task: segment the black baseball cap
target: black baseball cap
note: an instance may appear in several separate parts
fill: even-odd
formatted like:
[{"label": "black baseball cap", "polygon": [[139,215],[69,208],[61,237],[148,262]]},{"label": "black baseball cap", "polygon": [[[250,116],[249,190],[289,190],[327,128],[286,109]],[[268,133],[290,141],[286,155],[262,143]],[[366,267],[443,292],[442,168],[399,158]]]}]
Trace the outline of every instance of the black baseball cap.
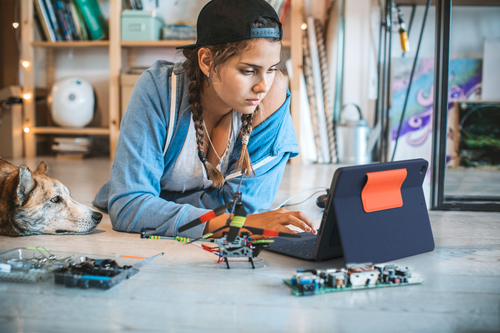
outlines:
[{"label": "black baseball cap", "polygon": [[[282,27],[277,14],[273,7],[266,0],[212,0],[203,7],[199,14],[197,22],[197,39],[195,44],[176,47],[176,49],[192,49],[200,46],[211,45],[233,42],[255,38],[282,38]],[[260,17],[273,18],[278,22],[280,28],[252,28],[251,25]]]}]

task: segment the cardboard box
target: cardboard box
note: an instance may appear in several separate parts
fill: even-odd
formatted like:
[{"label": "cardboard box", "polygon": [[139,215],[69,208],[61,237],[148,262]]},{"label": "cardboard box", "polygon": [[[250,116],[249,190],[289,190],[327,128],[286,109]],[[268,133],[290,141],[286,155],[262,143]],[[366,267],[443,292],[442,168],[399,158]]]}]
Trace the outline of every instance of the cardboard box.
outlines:
[{"label": "cardboard box", "polygon": [[120,119],[121,119],[125,113],[126,110],[135,84],[141,75],[142,74],[122,74],[120,77],[121,99],[121,103],[120,112],[121,110]]},{"label": "cardboard box", "polygon": [[126,10],[121,13],[121,40],[126,41],[154,41],[160,39],[161,31],[163,24],[163,20],[156,15],[156,11]]}]

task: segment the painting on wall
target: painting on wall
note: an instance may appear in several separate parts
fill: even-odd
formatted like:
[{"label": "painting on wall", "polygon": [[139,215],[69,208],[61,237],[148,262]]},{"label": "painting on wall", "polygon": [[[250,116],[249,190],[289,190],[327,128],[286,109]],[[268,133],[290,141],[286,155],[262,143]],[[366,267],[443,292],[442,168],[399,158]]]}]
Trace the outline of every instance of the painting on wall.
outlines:
[{"label": "painting on wall", "polygon": [[[396,152],[394,160],[422,157],[430,161],[432,148],[432,126],[434,78],[434,58],[427,58],[417,61],[412,85],[408,100],[404,119],[402,124]],[[455,101],[475,101],[480,100],[481,89],[482,59],[451,59],[450,68],[448,106],[447,160],[449,164],[454,157],[453,144],[454,132],[453,119],[455,115],[454,106]],[[413,59],[401,58],[394,60],[393,75],[393,97],[390,118],[391,141],[389,157],[392,155],[408,87]]]},{"label": "painting on wall", "polygon": [[[414,76],[398,141],[394,160],[400,160],[416,158],[423,158],[431,163],[432,143],[432,120],[434,96],[434,58],[425,58],[417,61]],[[454,150],[455,126],[455,101],[476,101],[481,99],[482,65],[482,59],[464,59],[458,58],[450,60],[450,67],[448,105],[447,154],[446,159],[447,165],[454,165],[457,157]],[[392,100],[392,107],[390,115],[390,148],[388,156],[392,156],[397,136],[398,129],[409,84],[409,79],[414,59],[408,58],[393,59]],[[427,184],[424,184],[424,189],[428,192],[430,177],[427,177]]]}]

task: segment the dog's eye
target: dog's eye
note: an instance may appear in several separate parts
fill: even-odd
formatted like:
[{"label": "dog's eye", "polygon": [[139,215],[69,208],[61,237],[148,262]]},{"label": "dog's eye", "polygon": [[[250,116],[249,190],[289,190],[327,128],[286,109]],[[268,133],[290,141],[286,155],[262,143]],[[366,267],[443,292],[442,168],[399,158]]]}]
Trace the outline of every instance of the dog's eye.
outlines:
[{"label": "dog's eye", "polygon": [[50,202],[57,203],[62,201],[62,198],[59,196],[57,196],[49,200],[52,201]]}]

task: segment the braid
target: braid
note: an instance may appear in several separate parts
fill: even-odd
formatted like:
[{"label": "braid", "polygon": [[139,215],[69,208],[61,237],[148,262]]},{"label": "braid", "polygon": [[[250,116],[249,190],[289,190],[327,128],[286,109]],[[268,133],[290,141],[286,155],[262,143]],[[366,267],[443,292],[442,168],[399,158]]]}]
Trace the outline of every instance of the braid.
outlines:
[{"label": "braid", "polygon": [[[189,96],[188,100],[191,105],[198,149],[198,156],[206,168],[208,177],[212,182],[212,186],[216,188],[221,188],[224,184],[224,178],[220,171],[208,162],[204,153],[203,147],[204,143],[203,110],[201,104],[201,95],[206,78],[199,66],[198,61],[198,52],[201,47],[207,48],[211,52],[213,61],[211,65],[211,70],[218,76],[217,68],[222,65],[232,57],[246,49],[248,45],[248,40],[211,45],[199,46],[193,49],[183,49],[183,55],[187,58],[184,66],[187,76],[191,81],[189,85]],[[240,133],[242,140],[242,147],[236,165],[237,170],[244,170],[246,175],[249,176],[254,173],[247,147],[249,138],[253,128],[252,123],[255,112],[260,111],[261,113],[264,106],[260,103],[252,114],[246,114],[241,116],[242,126]],[[259,28],[271,28],[279,27],[279,23],[271,18],[258,18],[252,25],[252,27]],[[275,38],[266,38],[270,41],[275,42],[281,42],[281,39]]]},{"label": "braid", "polygon": [[196,139],[199,158],[206,168],[208,179],[212,180],[212,186],[216,188],[221,188],[224,183],[224,178],[220,171],[215,168],[207,159],[203,149],[204,143],[203,138],[204,138],[203,115],[203,109],[201,103],[201,94],[203,85],[205,78],[203,73],[200,69],[193,66],[186,66],[188,75],[191,79],[189,86],[189,95],[188,100],[191,106],[196,135]]},{"label": "braid", "polygon": [[254,173],[247,147],[248,145],[249,138],[253,128],[252,123],[255,112],[259,111],[261,107],[261,104],[259,104],[254,112],[250,114],[243,114],[241,117],[242,122],[242,126],[240,132],[242,139],[242,147],[237,161],[236,168],[239,170],[245,170],[245,175],[249,176]]}]

